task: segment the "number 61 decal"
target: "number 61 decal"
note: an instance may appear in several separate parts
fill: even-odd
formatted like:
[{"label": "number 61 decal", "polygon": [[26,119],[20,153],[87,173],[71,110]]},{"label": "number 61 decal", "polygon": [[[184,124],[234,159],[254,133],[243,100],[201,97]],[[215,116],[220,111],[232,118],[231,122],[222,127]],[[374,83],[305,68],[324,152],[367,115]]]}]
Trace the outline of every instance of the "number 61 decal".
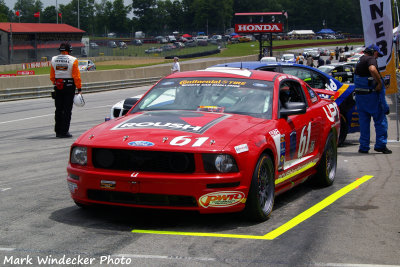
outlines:
[{"label": "number 61 decal", "polygon": [[[171,140],[170,145],[177,146],[183,146],[187,145],[192,142],[191,136],[178,136]],[[192,147],[199,147],[204,144],[204,142],[208,140],[210,138],[208,137],[198,137],[200,138],[195,138],[195,140],[193,144],[192,143]]]},{"label": "number 61 decal", "polygon": [[[304,126],[301,132],[301,134],[299,144],[298,154],[298,158],[300,158],[308,152],[309,148],[311,131],[311,122],[309,122],[308,126]],[[306,130],[306,134],[305,132]]]}]

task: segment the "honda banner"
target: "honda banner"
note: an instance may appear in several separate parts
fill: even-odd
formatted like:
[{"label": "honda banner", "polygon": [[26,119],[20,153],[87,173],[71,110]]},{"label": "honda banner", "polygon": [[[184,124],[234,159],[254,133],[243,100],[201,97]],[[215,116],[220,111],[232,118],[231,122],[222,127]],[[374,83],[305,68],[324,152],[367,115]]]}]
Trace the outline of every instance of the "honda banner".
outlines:
[{"label": "honda banner", "polygon": [[385,83],[391,83],[385,88],[387,89],[386,93],[389,94],[396,93],[397,91],[395,55],[395,48],[393,40],[392,13],[391,0],[360,0],[365,44],[366,47],[372,44],[376,44],[384,54],[384,56],[378,58],[378,66]]}]

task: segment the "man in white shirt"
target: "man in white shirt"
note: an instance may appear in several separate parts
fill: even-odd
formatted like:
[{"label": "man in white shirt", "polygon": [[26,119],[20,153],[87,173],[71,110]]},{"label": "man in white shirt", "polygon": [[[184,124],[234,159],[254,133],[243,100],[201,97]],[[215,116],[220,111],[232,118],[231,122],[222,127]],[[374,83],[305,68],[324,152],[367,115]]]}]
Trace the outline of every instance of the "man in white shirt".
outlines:
[{"label": "man in white shirt", "polygon": [[179,72],[180,72],[180,68],[179,59],[178,57],[174,57],[174,61],[172,69],[171,68],[172,73]]}]

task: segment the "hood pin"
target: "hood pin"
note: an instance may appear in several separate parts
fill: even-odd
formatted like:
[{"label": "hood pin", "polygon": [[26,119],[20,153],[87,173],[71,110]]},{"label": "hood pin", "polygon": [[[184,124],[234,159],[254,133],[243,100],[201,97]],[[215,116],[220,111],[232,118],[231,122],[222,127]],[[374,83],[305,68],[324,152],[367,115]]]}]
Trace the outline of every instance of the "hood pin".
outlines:
[{"label": "hood pin", "polygon": [[211,140],[210,143],[210,145],[213,145],[215,142],[215,140]]},{"label": "hood pin", "polygon": [[168,139],[168,137],[164,137],[162,141],[164,144]]},{"label": "hood pin", "polygon": [[125,141],[130,137],[128,136],[124,136],[123,139],[123,141]]}]

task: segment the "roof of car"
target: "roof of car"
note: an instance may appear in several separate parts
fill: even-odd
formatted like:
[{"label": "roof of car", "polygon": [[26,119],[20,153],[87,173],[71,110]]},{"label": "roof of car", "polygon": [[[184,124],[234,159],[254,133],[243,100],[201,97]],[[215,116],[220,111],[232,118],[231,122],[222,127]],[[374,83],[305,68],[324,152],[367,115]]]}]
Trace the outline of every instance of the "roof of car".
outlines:
[{"label": "roof of car", "polygon": [[244,78],[260,80],[272,81],[278,76],[282,75],[284,74],[274,72],[262,71],[237,68],[233,67],[234,68],[218,67],[211,67],[213,68],[208,68],[204,70],[193,71],[181,72],[177,72],[166,77],[169,78],[183,78],[206,77],[216,77],[237,78]]},{"label": "roof of car", "polygon": [[257,69],[263,67],[272,66],[270,67],[277,66],[293,66],[311,69],[315,70],[316,69],[305,65],[287,62],[269,62],[251,61],[247,61],[245,62],[236,62],[224,63],[213,66],[216,67],[233,67],[240,68],[253,69]]}]

